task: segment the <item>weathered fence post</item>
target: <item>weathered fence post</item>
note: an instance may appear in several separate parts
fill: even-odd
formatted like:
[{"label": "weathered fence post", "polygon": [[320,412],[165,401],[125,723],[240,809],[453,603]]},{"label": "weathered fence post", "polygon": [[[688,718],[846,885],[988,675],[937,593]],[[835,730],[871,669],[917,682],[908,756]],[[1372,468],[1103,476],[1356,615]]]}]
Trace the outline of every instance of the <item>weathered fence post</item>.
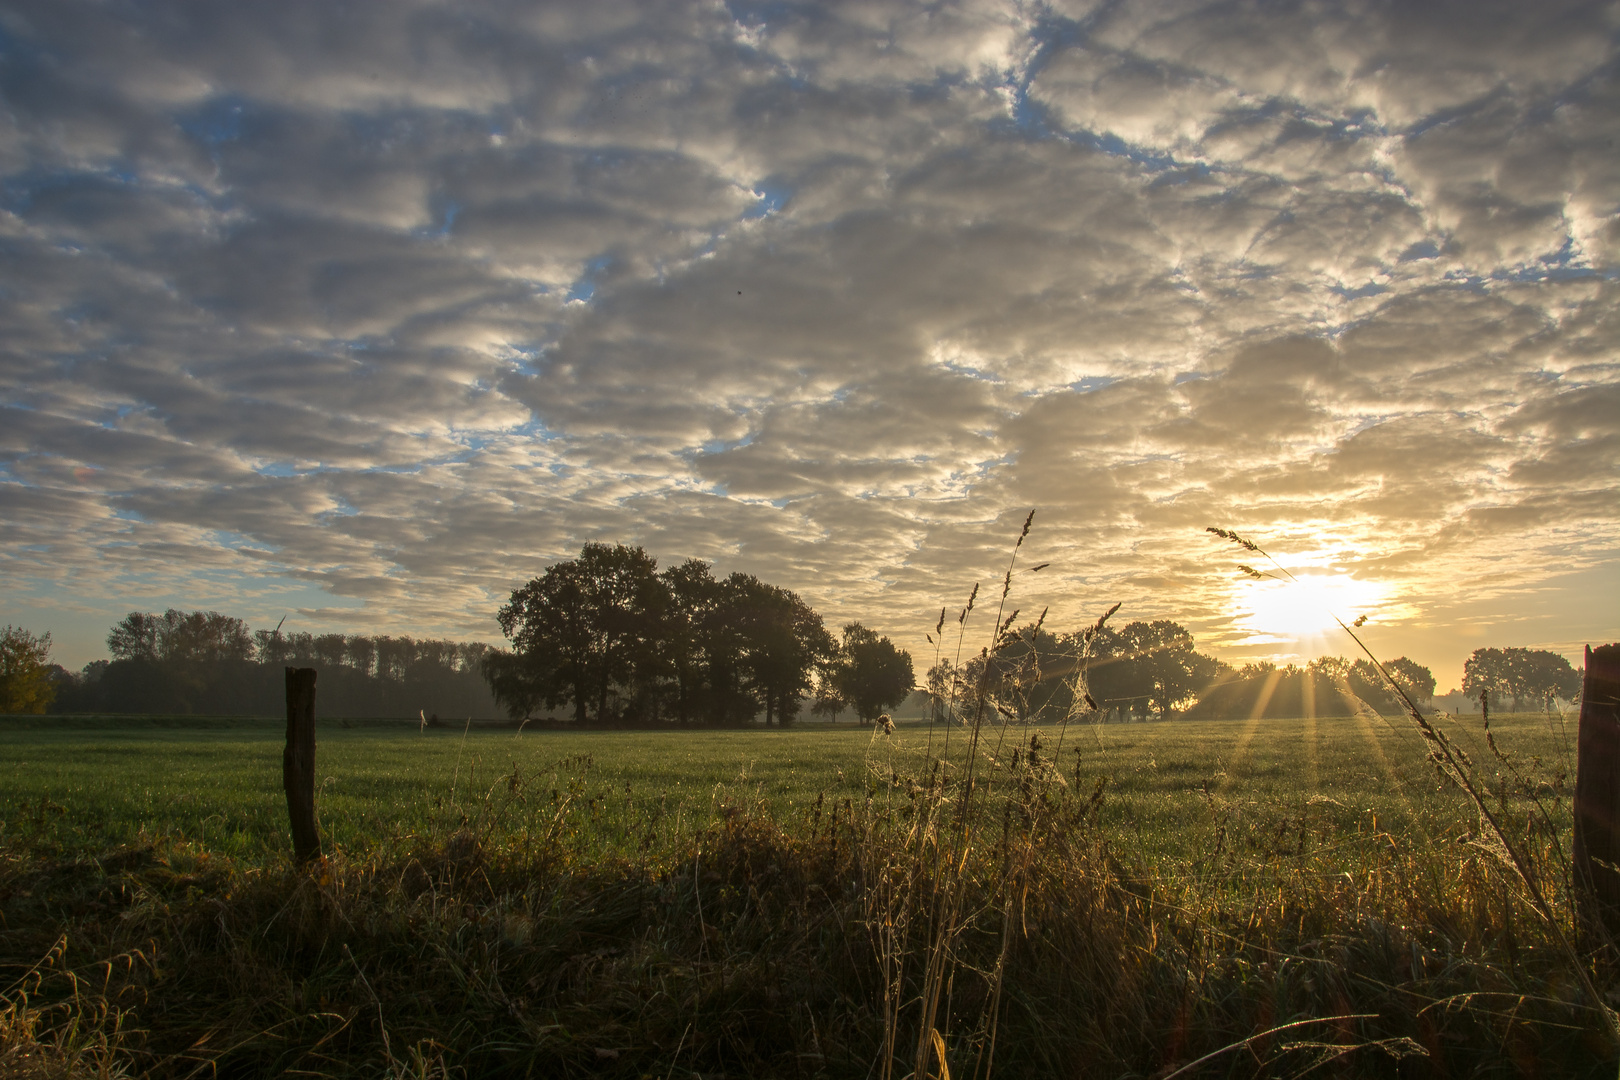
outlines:
[{"label": "weathered fence post", "polygon": [[283,778],[296,860],[299,865],[306,865],[322,856],[316,818],[314,789],[315,725],[314,713],[316,678],[316,669],[286,667],[285,672],[287,728],[283,762]]},{"label": "weathered fence post", "polygon": [[1620,842],[1620,643],[1591,648],[1587,646],[1577,742],[1577,775],[1574,802],[1574,867],[1585,920],[1591,931],[1602,925],[1612,938],[1620,939]]}]

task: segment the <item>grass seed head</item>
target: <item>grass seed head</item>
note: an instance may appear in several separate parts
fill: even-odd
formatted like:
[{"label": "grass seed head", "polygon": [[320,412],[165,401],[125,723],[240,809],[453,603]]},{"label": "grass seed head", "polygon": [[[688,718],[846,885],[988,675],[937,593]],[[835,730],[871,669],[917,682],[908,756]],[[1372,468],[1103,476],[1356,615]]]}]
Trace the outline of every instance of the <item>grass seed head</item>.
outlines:
[{"label": "grass seed head", "polygon": [[1259,545],[1241,536],[1234,531],[1211,526],[1206,527],[1206,531],[1237,544],[1252,552],[1260,552]]}]

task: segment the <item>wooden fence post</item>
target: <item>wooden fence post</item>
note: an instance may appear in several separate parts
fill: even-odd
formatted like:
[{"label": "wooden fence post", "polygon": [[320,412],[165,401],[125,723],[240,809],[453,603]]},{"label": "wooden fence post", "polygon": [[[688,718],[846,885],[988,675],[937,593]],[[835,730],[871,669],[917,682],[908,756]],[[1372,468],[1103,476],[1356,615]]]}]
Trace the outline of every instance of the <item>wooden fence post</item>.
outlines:
[{"label": "wooden fence post", "polygon": [[320,858],[322,853],[316,819],[314,787],[315,739],[315,720],[314,716],[316,669],[286,667],[285,672],[287,715],[286,743],[283,761],[283,778],[296,860],[300,867]]},{"label": "wooden fence post", "polygon": [[1620,852],[1620,643],[1586,648],[1585,667],[1577,741],[1577,775],[1574,802],[1574,870],[1584,916],[1590,931],[1605,926],[1610,937],[1620,939]]}]

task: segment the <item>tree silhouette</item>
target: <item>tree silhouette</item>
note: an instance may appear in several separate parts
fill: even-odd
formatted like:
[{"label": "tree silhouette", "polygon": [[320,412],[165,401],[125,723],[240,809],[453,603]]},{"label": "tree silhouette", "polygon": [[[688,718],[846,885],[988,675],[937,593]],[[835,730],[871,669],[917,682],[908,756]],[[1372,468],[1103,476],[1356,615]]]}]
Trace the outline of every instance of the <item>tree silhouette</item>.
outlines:
[{"label": "tree silhouette", "polygon": [[1415,704],[1421,704],[1432,700],[1436,686],[1436,681],[1429,668],[1405,657],[1401,656],[1387,662],[1383,665],[1390,675],[1405,691]]},{"label": "tree silhouette", "polygon": [[254,638],[243,620],[213,611],[186,612],[170,608],[162,616],[132,611],[111,629],[107,638],[108,649],[115,660],[155,660],[189,662],[250,661],[255,653]]},{"label": "tree silhouette", "polygon": [[742,666],[747,675],[748,686],[764,703],[767,726],[775,722],[790,724],[797,715],[801,697],[811,688],[813,673],[836,653],[836,644],[818,615],[793,592],[760,581],[751,575],[733,573],[727,580],[729,610],[741,632]]},{"label": "tree silhouette", "polygon": [[1476,649],[1464,664],[1463,693],[1477,700],[1511,698],[1513,711],[1521,711],[1527,699],[1539,706],[1549,707],[1554,698],[1572,699],[1580,689],[1580,678],[1565,658],[1548,650],[1535,650],[1519,647]]},{"label": "tree silhouette", "polygon": [[1119,644],[1125,660],[1121,674],[1127,691],[1122,697],[1143,698],[1158,712],[1161,720],[1167,718],[1171,710],[1192,700],[1221,674],[1223,664],[1195,651],[1192,635],[1182,626],[1170,620],[1134,621],[1119,630]]},{"label": "tree silhouette", "polygon": [[511,709],[520,700],[555,707],[571,700],[577,722],[586,723],[592,704],[598,721],[607,721],[612,687],[625,684],[650,661],[663,602],[655,561],[640,548],[588,543],[577,559],[559,562],[515,592],[496,616],[503,632],[513,644],[517,659],[492,661],[492,686]]},{"label": "tree silhouette", "polygon": [[916,684],[910,654],[894,646],[887,637],[882,637],[854,621],[843,628],[841,645],[827,667],[818,709],[833,713],[852,705],[862,722],[871,723],[886,710],[903,702]]},{"label": "tree silhouette", "polygon": [[674,682],[669,692],[671,710],[679,724],[688,724],[706,711],[715,716],[726,711],[716,690],[717,684],[734,687],[737,649],[723,615],[726,597],[725,583],[714,579],[710,565],[696,558],[668,568],[659,575],[667,595],[660,635],[661,669]]}]

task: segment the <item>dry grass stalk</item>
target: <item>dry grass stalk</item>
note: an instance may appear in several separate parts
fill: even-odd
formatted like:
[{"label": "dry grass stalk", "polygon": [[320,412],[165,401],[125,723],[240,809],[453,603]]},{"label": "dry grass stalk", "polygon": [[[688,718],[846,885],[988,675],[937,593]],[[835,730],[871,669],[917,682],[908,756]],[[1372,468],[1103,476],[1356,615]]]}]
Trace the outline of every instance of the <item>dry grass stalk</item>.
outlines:
[{"label": "dry grass stalk", "polygon": [[[1352,627],[1330,612],[1335,623],[1347,633],[1398,697],[1406,713],[1430,747],[1430,760],[1442,775],[1457,785],[1466,795],[1488,829],[1495,852],[1521,888],[1568,960],[1570,970],[1580,983],[1592,1006],[1600,1015],[1616,1052],[1620,1054],[1620,1019],[1599,990],[1587,963],[1577,953],[1570,935],[1542,887],[1528,854],[1507,830],[1476,782],[1472,764],[1465,753],[1421,712],[1403,684],[1393,676]],[[1210,527],[1205,530],[1264,557],[1290,581],[1298,583],[1296,577],[1256,543],[1230,530]],[[1561,867],[1566,889],[1574,888],[1573,874],[1567,864]],[[1488,732],[1488,705],[1484,705],[1487,728]],[[1245,566],[1249,576],[1260,576]],[[1489,744],[1495,751],[1494,737]]]}]

